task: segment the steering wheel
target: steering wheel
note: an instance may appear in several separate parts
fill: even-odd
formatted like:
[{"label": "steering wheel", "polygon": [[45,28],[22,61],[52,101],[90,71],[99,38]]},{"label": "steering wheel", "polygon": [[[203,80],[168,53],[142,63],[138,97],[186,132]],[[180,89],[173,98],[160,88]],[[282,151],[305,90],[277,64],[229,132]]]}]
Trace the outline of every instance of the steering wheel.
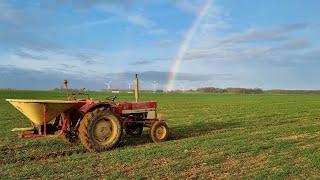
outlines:
[{"label": "steering wheel", "polygon": [[114,95],[115,96],[109,96],[105,98],[106,100],[115,101],[115,99],[118,97]]}]

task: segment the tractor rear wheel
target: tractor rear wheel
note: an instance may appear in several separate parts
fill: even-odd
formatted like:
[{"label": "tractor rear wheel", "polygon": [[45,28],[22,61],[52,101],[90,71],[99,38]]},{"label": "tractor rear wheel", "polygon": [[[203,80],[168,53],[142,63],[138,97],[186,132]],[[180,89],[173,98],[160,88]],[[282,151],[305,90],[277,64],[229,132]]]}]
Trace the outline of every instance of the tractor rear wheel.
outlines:
[{"label": "tractor rear wheel", "polygon": [[152,124],[152,125],[149,132],[149,135],[153,142],[162,142],[167,140],[169,135],[169,129],[167,125],[164,121],[157,121]]},{"label": "tractor rear wheel", "polygon": [[97,109],[87,113],[81,121],[79,129],[79,137],[80,141],[87,150],[95,152],[99,152],[111,149],[115,147],[120,141],[122,134],[122,126],[120,121],[118,117],[108,109]]},{"label": "tractor rear wheel", "polygon": [[127,134],[135,137],[141,136],[143,131],[143,125],[141,124],[136,124],[138,125],[134,125],[128,126],[126,127],[125,130]]}]

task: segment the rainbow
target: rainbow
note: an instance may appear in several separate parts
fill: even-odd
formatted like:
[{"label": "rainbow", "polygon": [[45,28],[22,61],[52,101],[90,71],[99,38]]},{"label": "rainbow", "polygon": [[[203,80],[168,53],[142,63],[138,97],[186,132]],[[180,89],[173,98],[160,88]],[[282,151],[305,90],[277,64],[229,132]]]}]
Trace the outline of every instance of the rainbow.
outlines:
[{"label": "rainbow", "polygon": [[189,46],[190,42],[196,31],[202,19],[207,13],[209,9],[211,6],[211,0],[207,0],[202,7],[199,12],[188,31],[185,33],[183,42],[182,43],[173,61],[174,62],[171,70],[169,73],[167,87],[166,86],[166,91],[172,91],[173,89],[175,78],[176,75],[179,69],[181,63],[185,55],[186,51]]}]

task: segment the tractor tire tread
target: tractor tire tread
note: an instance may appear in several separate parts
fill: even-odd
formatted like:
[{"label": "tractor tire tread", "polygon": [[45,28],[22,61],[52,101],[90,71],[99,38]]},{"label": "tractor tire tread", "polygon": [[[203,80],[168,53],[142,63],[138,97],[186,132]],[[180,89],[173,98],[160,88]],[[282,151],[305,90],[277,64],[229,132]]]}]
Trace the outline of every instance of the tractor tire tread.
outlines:
[{"label": "tractor tire tread", "polygon": [[102,151],[111,149],[117,146],[122,136],[122,133],[123,131],[121,123],[119,122],[120,133],[116,141],[112,144],[108,146],[103,146],[105,147],[100,146],[92,141],[89,134],[90,124],[93,119],[97,117],[106,116],[110,116],[110,115],[114,116],[120,121],[119,117],[117,116],[108,109],[100,108],[98,108],[91,112],[89,112],[85,115],[80,123],[79,132],[79,137],[80,141],[86,149],[92,152],[100,152]]},{"label": "tractor tire tread", "polygon": [[[166,123],[167,122],[161,121],[157,121],[153,123],[149,130],[149,135],[152,141],[156,143],[162,142],[166,141],[169,137],[170,131]],[[166,128],[167,132],[165,135],[165,137],[161,139],[158,139],[155,134],[156,132],[156,128],[158,128],[158,126],[164,126]]]}]

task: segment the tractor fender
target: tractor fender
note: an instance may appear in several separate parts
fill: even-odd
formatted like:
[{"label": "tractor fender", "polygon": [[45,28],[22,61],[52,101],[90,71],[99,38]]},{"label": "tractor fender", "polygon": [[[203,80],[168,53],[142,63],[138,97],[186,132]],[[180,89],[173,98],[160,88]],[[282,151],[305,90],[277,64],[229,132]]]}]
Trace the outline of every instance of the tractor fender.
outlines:
[{"label": "tractor fender", "polygon": [[90,112],[96,109],[97,108],[105,107],[109,107],[112,106],[108,103],[100,102],[99,103],[95,103],[87,104],[83,106],[80,108],[81,112],[85,114],[85,113]]}]

